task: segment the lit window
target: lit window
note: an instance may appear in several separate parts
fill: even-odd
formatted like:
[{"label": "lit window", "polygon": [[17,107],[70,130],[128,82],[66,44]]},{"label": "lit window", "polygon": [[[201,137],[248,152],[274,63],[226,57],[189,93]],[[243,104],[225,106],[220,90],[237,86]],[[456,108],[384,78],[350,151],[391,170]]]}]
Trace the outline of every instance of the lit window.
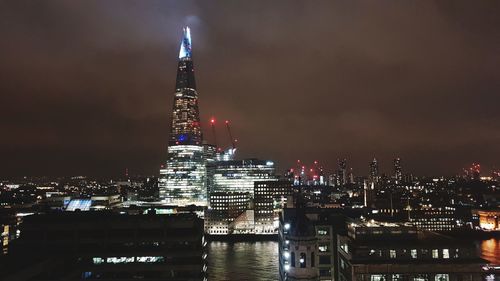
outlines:
[{"label": "lit window", "polygon": [[418,258],[417,257],[417,250],[415,249],[411,249],[411,257],[414,259]]},{"label": "lit window", "polygon": [[340,246],[341,248],[345,253],[349,253],[348,247],[347,243],[344,243]]},{"label": "lit window", "polygon": [[443,248],[442,253],[444,259],[448,259],[450,257],[449,253],[449,249],[444,249]]},{"label": "lit window", "polygon": [[449,274],[436,274],[435,277],[435,281],[449,281]]},{"label": "lit window", "polygon": [[439,258],[439,254],[438,249],[433,249],[432,252],[432,258],[436,259]]},{"label": "lit window", "polygon": [[374,281],[384,281],[386,280],[385,275],[379,274],[373,274],[372,276],[371,274],[371,279],[369,280]]},{"label": "lit window", "polygon": [[392,258],[396,258],[396,250],[391,249],[389,253],[391,259]]},{"label": "lit window", "polygon": [[305,253],[301,253],[300,256],[299,263],[300,261],[300,266],[301,268],[305,268],[306,266],[306,255]]},{"label": "lit window", "polygon": [[321,244],[320,246],[319,244],[318,250],[319,248],[319,252],[327,252],[328,250],[328,245],[326,244]]}]

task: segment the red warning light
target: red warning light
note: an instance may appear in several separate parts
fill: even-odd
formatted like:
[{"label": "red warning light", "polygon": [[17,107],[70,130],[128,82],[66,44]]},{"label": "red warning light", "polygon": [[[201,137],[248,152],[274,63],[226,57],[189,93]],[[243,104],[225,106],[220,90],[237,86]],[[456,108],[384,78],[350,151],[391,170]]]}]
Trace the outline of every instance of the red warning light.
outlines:
[{"label": "red warning light", "polygon": [[211,118],[210,122],[213,124],[215,123],[215,118]]}]

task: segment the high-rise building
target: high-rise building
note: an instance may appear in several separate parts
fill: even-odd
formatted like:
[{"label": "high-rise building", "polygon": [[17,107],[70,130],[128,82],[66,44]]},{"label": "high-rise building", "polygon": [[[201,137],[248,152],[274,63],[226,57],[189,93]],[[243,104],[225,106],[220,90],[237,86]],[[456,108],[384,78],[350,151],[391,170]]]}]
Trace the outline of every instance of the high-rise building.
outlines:
[{"label": "high-rise building", "polygon": [[379,180],[379,171],[378,162],[376,158],[374,158],[372,162],[370,164],[370,168],[369,181],[377,183]]},{"label": "high-rise building", "polygon": [[394,159],[394,177],[397,183],[401,183],[401,182],[403,178],[402,171],[401,160],[398,156],[398,158]]},{"label": "high-rise building", "polygon": [[347,160],[345,159],[339,159],[338,162],[337,178],[338,182],[337,185],[343,186],[347,184],[348,180],[347,173]]},{"label": "high-rise building", "polygon": [[168,157],[166,163],[165,168],[160,170],[160,178],[159,182],[160,194],[160,198],[163,202],[168,204],[183,205],[195,204],[196,205],[207,205],[206,170],[206,166],[204,154],[203,138],[200,123],[198,104],[198,94],[196,88],[192,56],[192,51],[190,29],[187,27],[183,29],[183,37],[181,42],[173,107],[171,129],[168,145]]},{"label": "high-rise building", "polygon": [[221,161],[216,161],[213,167],[210,168],[214,170],[210,172],[213,176],[210,182],[210,193],[219,192],[240,192],[249,193],[252,199],[254,196],[254,182],[277,180],[275,173],[275,167],[274,162],[266,160],[252,159],[247,159],[243,160]]}]

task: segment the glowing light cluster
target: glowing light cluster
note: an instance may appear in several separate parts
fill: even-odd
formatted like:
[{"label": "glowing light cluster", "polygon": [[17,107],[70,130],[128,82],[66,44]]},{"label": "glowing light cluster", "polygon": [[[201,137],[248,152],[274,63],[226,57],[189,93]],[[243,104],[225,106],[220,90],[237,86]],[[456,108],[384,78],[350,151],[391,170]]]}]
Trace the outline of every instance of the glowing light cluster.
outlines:
[{"label": "glowing light cluster", "polygon": [[189,27],[185,27],[184,29],[183,27],[183,37],[181,43],[179,55],[179,59],[187,58],[191,58],[191,36]]}]

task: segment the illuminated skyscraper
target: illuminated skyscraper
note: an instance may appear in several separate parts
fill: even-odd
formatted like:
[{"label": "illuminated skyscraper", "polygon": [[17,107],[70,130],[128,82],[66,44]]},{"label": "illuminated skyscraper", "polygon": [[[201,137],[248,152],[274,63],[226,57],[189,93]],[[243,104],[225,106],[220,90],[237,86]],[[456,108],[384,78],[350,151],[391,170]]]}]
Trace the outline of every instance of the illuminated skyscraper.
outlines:
[{"label": "illuminated skyscraper", "polygon": [[345,159],[339,159],[338,161],[337,180],[338,180],[337,185],[339,186],[343,186],[347,184],[347,160]]},{"label": "illuminated skyscraper", "polygon": [[400,158],[396,158],[395,160],[394,158],[394,177],[397,183],[401,183],[402,179],[402,171],[401,160]]},{"label": "illuminated skyscraper", "polygon": [[376,158],[374,158],[372,162],[370,164],[370,171],[369,178],[370,182],[372,182],[377,183],[379,180],[379,172],[378,163]]},{"label": "illuminated skyscraper", "polygon": [[198,105],[198,95],[196,88],[192,55],[190,29],[187,27],[183,29],[183,37],[181,42],[173,107],[171,129],[168,145],[168,157],[166,163],[165,169],[160,170],[160,179],[159,183],[160,191],[160,199],[167,204],[186,205],[192,204],[199,205],[207,205],[206,172],[206,165],[204,155],[204,148],[202,144],[203,137],[200,125],[200,121]]}]

